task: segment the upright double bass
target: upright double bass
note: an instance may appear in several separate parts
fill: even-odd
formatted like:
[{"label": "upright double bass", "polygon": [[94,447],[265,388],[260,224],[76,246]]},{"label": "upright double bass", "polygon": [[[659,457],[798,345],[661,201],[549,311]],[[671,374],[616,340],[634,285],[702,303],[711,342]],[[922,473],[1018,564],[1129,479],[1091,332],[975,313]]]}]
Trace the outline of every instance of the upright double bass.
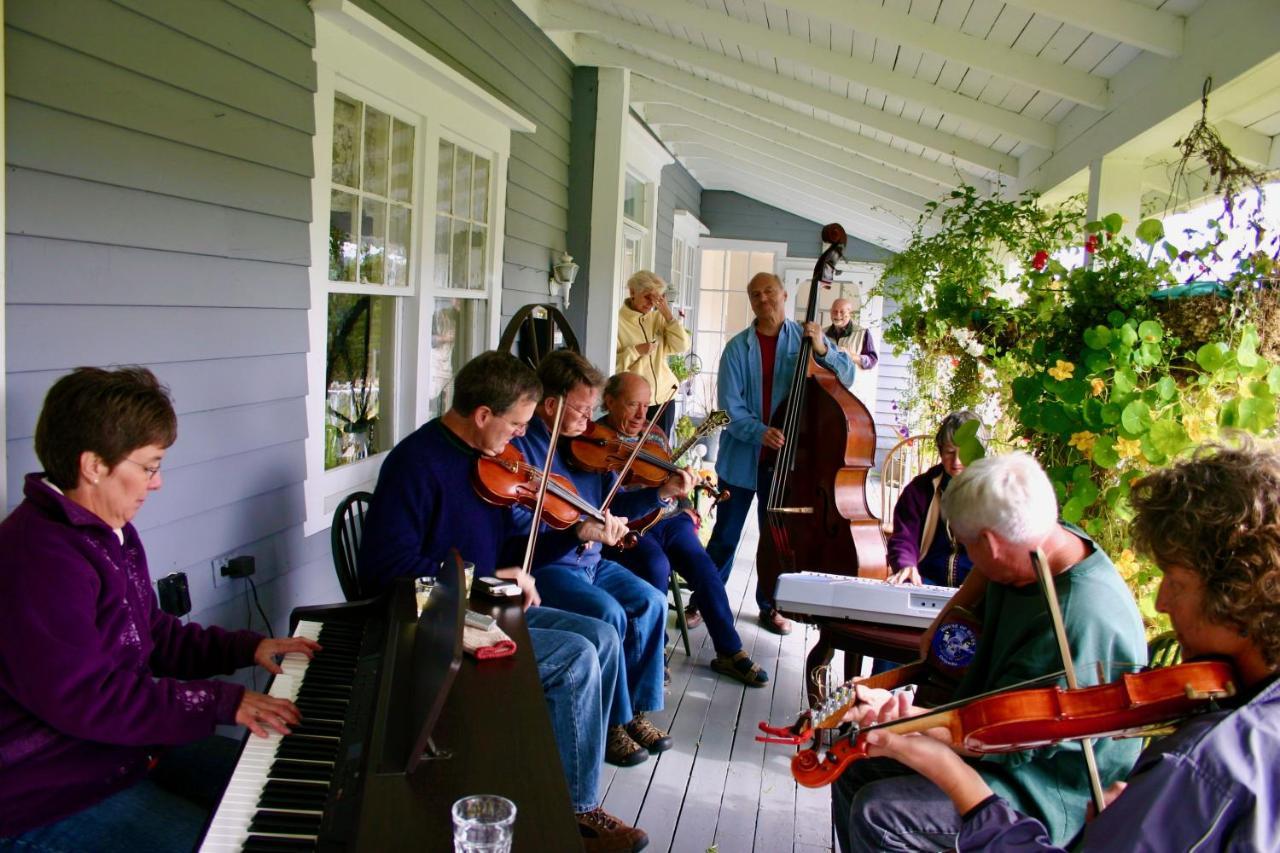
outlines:
[{"label": "upright double bass", "polygon": [[[762,530],[757,566],[761,587],[772,592],[781,573],[808,570],[882,579],[888,575],[886,548],[878,520],[872,513],[865,494],[868,475],[874,466],[876,435],[873,418],[865,405],[847,389],[831,371],[815,362],[809,337],[803,337],[788,396],[770,422],[784,433],[785,441],[777,456],[766,510],[767,530]],[[829,245],[816,264],[804,322],[816,321],[820,285],[833,281],[835,264],[842,256],[847,234],[838,223],[824,226],[821,239]]]}]

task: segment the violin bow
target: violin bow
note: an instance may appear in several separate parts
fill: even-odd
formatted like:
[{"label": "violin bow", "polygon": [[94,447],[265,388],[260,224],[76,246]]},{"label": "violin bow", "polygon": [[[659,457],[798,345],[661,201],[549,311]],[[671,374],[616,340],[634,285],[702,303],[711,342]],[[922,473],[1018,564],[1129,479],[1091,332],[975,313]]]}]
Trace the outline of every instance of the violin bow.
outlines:
[{"label": "violin bow", "polygon": [[[1047,604],[1065,674],[1068,690],[1074,690],[1079,686],[1056,591],[1046,558],[1040,548],[1030,553],[1032,563],[1037,573]],[[1092,738],[1081,739],[1092,795],[1099,816],[1105,807],[1105,802],[1094,751]]]},{"label": "violin bow", "polygon": [[562,395],[557,398],[557,409],[551,433],[547,456],[544,463],[533,512],[533,518],[521,571],[527,574],[531,568],[546,493],[550,480],[551,471],[565,408],[565,397]]},{"label": "violin bow", "polygon": [[[657,423],[675,397],[672,397],[662,404],[637,441],[627,460],[621,469],[610,491],[599,508],[602,513],[607,510],[638,455],[645,445]],[[677,386],[672,386],[672,391],[676,390]]]}]

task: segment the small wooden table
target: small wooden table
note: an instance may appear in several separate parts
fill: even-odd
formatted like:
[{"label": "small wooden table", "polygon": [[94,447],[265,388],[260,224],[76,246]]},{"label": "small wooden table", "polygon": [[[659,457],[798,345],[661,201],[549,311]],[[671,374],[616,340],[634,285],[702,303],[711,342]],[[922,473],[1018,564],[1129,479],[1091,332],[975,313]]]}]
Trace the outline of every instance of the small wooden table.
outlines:
[{"label": "small wooden table", "polygon": [[498,604],[478,593],[470,600],[471,609],[492,615],[517,645],[517,654],[504,659],[481,661],[466,655],[432,737],[437,748],[451,752],[452,757],[425,762],[413,776],[380,776],[368,780],[361,817],[357,848],[362,851],[452,850],[452,804],[461,797],[477,794],[497,794],[511,799],[518,807],[511,851],[579,851],[583,849],[524,618],[519,604]]},{"label": "small wooden table", "polygon": [[908,663],[919,659],[919,643],[924,629],[857,621],[817,618],[810,616],[802,619],[820,627],[818,641],[808,655],[806,663],[806,692],[811,706],[818,701],[818,685],[814,673],[820,668],[828,665],[836,649],[845,651],[844,679],[848,680],[860,674],[863,656],[889,660],[899,663]]}]

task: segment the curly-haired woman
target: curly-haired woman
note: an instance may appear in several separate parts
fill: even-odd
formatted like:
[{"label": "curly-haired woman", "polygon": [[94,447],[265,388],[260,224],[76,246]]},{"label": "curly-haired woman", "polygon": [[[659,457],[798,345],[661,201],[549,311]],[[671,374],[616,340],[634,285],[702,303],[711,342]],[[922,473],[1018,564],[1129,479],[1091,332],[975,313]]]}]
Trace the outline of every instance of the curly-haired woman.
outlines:
[{"label": "curly-haired woman", "polygon": [[[1280,660],[1280,454],[1247,443],[1235,448],[1216,447],[1141,479],[1133,489],[1134,541],[1164,572],[1155,607],[1169,616],[1186,659],[1218,655],[1231,661],[1239,678],[1238,694],[1215,710],[1189,718],[1173,734],[1154,743],[1141,756],[1127,780],[1107,791],[1112,802],[1083,832],[1082,850],[1274,850],[1280,848],[1280,765],[1274,758],[1280,748],[1280,686],[1276,678]],[[1054,850],[1040,821],[1017,813],[992,793],[975,771],[944,744],[928,736],[869,733],[870,754],[894,757],[931,779],[948,794],[966,819],[956,847],[960,850]]]}]

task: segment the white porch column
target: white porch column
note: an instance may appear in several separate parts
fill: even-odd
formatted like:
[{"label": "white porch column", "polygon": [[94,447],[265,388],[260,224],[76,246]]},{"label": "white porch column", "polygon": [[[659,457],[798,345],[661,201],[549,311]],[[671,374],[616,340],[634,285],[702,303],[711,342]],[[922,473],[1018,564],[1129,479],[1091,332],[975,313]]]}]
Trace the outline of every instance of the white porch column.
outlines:
[{"label": "white porch column", "polygon": [[1089,168],[1089,185],[1087,207],[1087,219],[1091,221],[1100,219],[1112,213],[1119,213],[1125,221],[1120,232],[1132,238],[1135,230],[1141,219],[1140,211],[1143,186],[1144,165],[1142,160],[1112,156],[1106,156],[1092,161]]},{"label": "white porch column", "polygon": [[617,284],[621,262],[622,210],[625,170],[625,144],[629,112],[629,70],[602,66],[599,71],[591,211],[591,223],[587,318],[583,345],[585,357],[607,375],[612,374],[617,332]]}]

